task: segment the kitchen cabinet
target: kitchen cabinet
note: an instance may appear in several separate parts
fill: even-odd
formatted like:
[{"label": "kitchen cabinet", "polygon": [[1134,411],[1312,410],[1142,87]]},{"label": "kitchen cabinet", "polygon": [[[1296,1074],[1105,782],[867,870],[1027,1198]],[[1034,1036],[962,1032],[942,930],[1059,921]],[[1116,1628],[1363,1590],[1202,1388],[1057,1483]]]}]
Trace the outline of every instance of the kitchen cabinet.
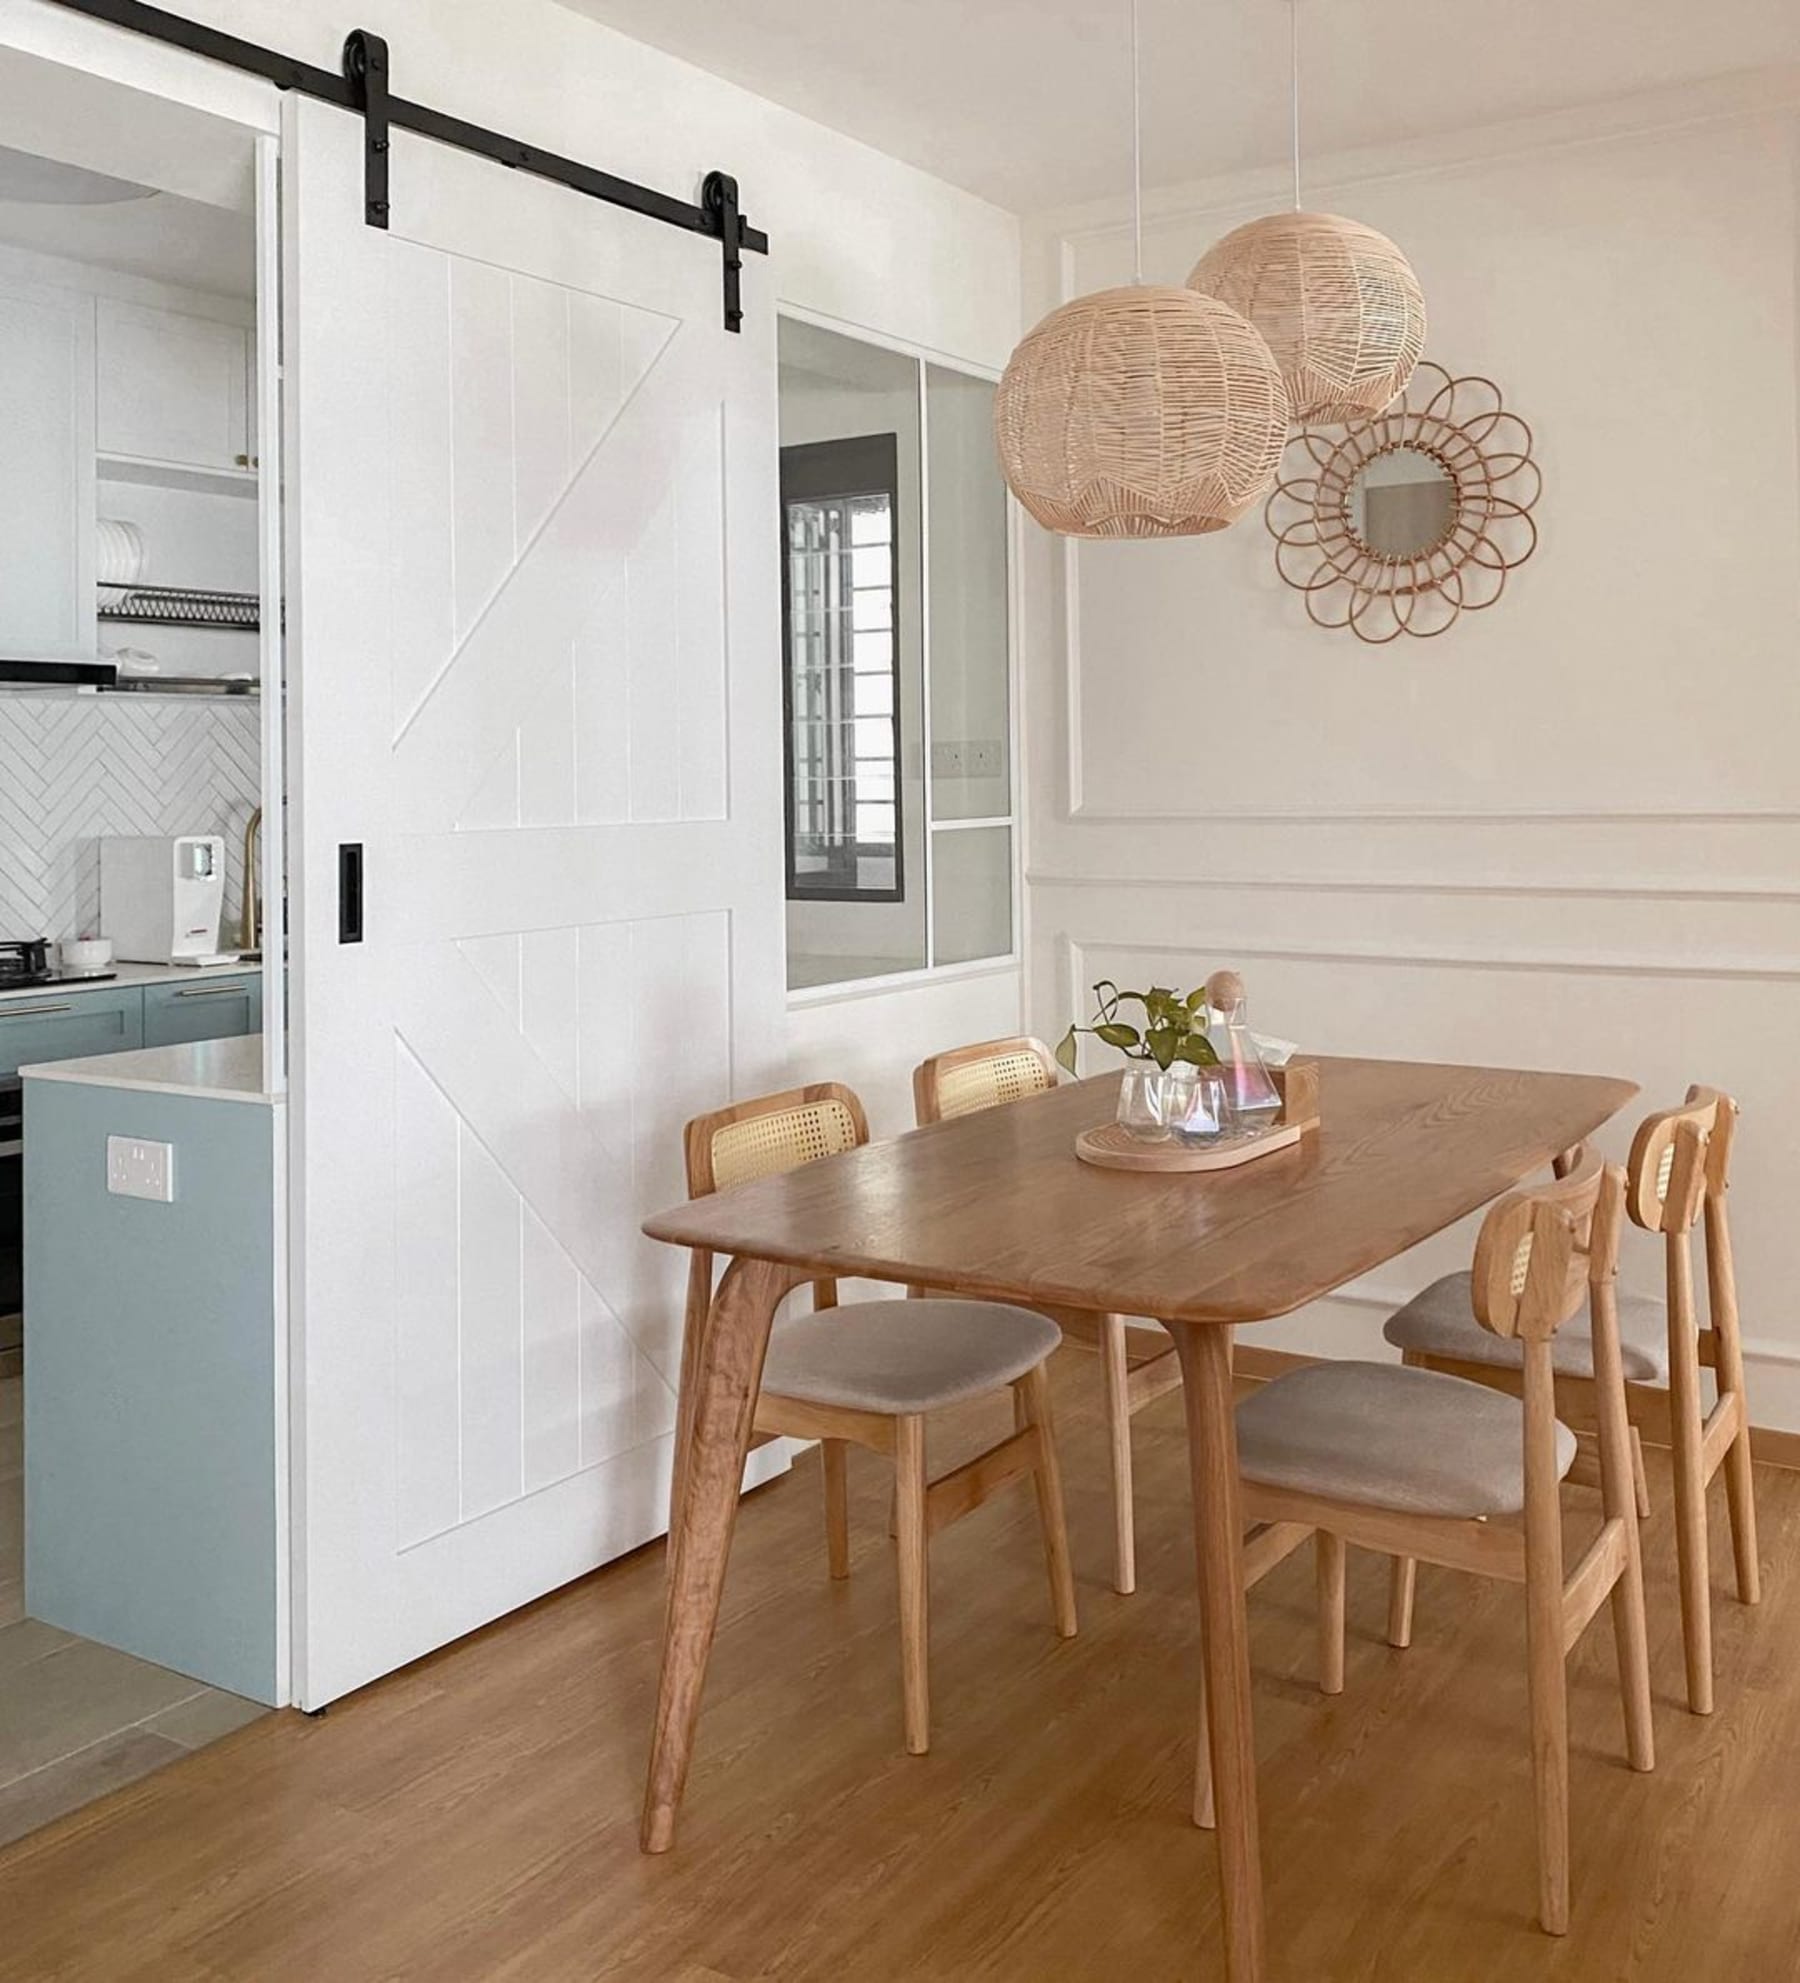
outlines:
[{"label": "kitchen cabinet", "polygon": [[203,470],[249,470],[252,455],[249,412],[251,333],[246,327],[101,297],[97,317],[97,445],[101,455]]},{"label": "kitchen cabinet", "polygon": [[140,989],[66,991],[47,985],[41,994],[0,1002],[0,1077],[13,1075],[21,1066],[63,1059],[128,1051],[143,1046],[144,996]]},{"label": "kitchen cabinet", "polygon": [[92,300],[74,292],[8,280],[0,280],[0,546],[0,648],[10,654],[71,656],[94,652],[92,601],[95,488],[93,404],[94,308]]},{"label": "kitchen cabinet", "polygon": [[143,992],[142,1044],[148,1048],[257,1033],[262,1029],[262,989],[260,975],[220,980],[211,978],[194,984],[147,986]]}]

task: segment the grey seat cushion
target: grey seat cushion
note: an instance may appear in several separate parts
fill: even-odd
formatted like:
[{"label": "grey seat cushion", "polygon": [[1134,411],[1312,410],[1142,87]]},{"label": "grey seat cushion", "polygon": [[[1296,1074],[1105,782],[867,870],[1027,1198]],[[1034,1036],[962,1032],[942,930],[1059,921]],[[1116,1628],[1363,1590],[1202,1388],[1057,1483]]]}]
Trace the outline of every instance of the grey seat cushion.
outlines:
[{"label": "grey seat cushion", "polygon": [[[1250,1481],[1382,1509],[1411,1513],[1470,1517],[1520,1512],[1524,1504],[1523,1409],[1518,1400],[1469,1380],[1392,1364],[1334,1360],[1302,1368],[1266,1383],[1236,1407],[1240,1471]],[[1558,1422],[1556,1429],[1558,1476],[1565,1474],[1577,1451],[1574,1434]]]},{"label": "grey seat cushion", "polygon": [[[1475,1319],[1472,1308],[1472,1275],[1467,1271],[1442,1276],[1395,1313],[1383,1327],[1387,1341],[1397,1347],[1496,1367],[1523,1368],[1523,1345],[1494,1335]],[[1661,1302],[1623,1294],[1618,1301],[1622,1367],[1627,1382],[1666,1385],[1668,1377],[1666,1310]],[[1590,1317],[1584,1312],[1558,1330],[1552,1340],[1553,1367],[1562,1374],[1591,1379],[1594,1369]]]},{"label": "grey seat cushion", "polygon": [[763,1378],[764,1391],[824,1405],[895,1415],[925,1412],[998,1389],[1042,1363],[1061,1343],[1061,1330],[1043,1315],[1004,1304],[946,1298],[880,1300],[856,1303],[778,1322],[771,1337]]}]

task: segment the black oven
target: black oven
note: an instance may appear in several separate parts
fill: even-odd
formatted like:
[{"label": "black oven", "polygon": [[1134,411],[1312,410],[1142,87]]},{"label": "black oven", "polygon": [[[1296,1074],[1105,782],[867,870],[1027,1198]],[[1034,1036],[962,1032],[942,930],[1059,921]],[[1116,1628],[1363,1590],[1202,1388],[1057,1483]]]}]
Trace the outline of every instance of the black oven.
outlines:
[{"label": "black oven", "polygon": [[16,1076],[0,1076],[0,1359],[19,1348],[22,1336],[23,1234],[23,1084]]}]

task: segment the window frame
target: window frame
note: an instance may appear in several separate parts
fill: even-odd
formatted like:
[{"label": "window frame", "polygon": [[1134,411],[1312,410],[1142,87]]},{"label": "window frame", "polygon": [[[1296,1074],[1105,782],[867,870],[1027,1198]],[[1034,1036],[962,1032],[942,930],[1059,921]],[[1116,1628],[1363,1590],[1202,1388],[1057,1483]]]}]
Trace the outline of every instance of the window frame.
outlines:
[{"label": "window frame", "polygon": [[[921,686],[926,960],[905,969],[788,988],[787,1003],[790,1011],[877,996],[930,984],[968,981],[1018,972],[1023,966],[1026,942],[1026,912],[1022,750],[1024,730],[1021,690],[1022,599],[1024,552],[1021,508],[1008,490],[1005,495],[1007,714],[1007,811],[978,819],[938,822],[932,818],[931,639],[930,582],[930,437],[928,377],[933,368],[998,386],[1001,369],[968,360],[836,315],[785,302],[778,309],[779,320],[804,324],[907,358],[915,364],[920,412],[920,527],[923,668]],[[1009,829],[1011,921],[1011,947],[1006,953],[955,963],[939,963],[936,958],[934,850],[936,833],[985,827]]]},{"label": "window frame", "polygon": [[[902,722],[899,446],[895,433],[880,433],[788,445],[780,449],[784,868],[787,902],[900,903],[906,900],[905,828]],[[891,888],[803,885],[796,868],[794,688],[792,552],[788,529],[791,504],[847,500],[878,494],[887,497],[889,508],[890,683],[891,693],[894,882]],[[862,857],[860,843],[850,843],[851,865]],[[854,817],[854,749],[851,756],[851,809]]]}]

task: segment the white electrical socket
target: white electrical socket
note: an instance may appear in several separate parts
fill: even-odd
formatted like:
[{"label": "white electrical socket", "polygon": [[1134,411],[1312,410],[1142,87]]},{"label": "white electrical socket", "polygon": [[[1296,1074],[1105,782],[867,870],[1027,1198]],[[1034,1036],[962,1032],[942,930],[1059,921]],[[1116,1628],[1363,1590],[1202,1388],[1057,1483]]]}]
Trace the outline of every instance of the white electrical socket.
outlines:
[{"label": "white electrical socket", "polygon": [[166,1203],[173,1202],[173,1144],[121,1136],[109,1136],[107,1140],[107,1187],[110,1194]]}]

